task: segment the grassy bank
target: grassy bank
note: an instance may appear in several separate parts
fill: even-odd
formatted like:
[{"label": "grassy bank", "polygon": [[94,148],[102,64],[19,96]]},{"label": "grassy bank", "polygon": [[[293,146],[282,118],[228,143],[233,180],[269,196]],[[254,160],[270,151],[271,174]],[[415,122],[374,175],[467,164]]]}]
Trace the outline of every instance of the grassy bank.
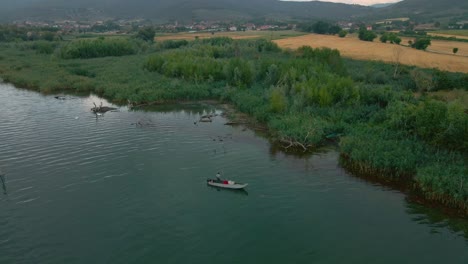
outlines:
[{"label": "grassy bank", "polygon": [[46,47],[38,48],[37,42],[0,43],[0,75],[5,81],[47,93],[66,90],[74,92],[92,92],[118,103],[160,103],[181,100],[215,99],[229,102],[268,126],[274,139],[288,149],[306,151],[327,144],[330,140],[340,142],[344,165],[360,173],[372,174],[391,181],[399,181],[403,179],[427,198],[468,213],[468,174],[467,169],[468,139],[468,117],[465,104],[460,99],[442,100],[430,96],[433,92],[450,90],[465,94],[468,90],[468,75],[373,62],[343,60],[337,50],[302,47],[295,51],[283,51],[274,43],[262,39],[236,40],[224,38],[200,39],[190,42],[183,40],[154,43],[146,43],[132,39],[94,39],[41,43]]}]

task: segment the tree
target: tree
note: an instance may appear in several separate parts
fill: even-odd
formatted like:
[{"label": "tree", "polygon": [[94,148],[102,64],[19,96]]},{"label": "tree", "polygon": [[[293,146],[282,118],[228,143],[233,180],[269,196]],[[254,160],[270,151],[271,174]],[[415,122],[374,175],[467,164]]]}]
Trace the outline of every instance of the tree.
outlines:
[{"label": "tree", "polygon": [[455,55],[458,51],[458,48],[453,48],[453,52]]},{"label": "tree", "polygon": [[342,30],[338,33],[339,37],[343,38],[349,33],[347,31],[343,30]]},{"label": "tree", "polygon": [[312,25],[312,29],[314,33],[321,34],[327,34],[331,25],[329,23],[322,21],[318,21]]},{"label": "tree", "polygon": [[393,42],[399,45],[401,42],[401,38],[395,35],[396,36],[393,40]]},{"label": "tree", "polygon": [[398,37],[397,34],[393,33],[388,33],[386,32],[380,37],[380,41],[384,43],[386,43],[388,41],[393,44],[393,43],[400,44],[401,40],[402,39]]},{"label": "tree", "polygon": [[55,37],[55,34],[54,33],[49,31],[46,31],[41,33],[41,38],[47,41],[53,41]]},{"label": "tree", "polygon": [[382,43],[386,43],[388,40],[388,35],[389,34],[385,33],[381,35],[380,40]]},{"label": "tree", "polygon": [[335,35],[339,33],[342,29],[341,27],[337,25],[332,25],[334,26],[329,27],[329,29],[328,33],[332,35]]},{"label": "tree", "polygon": [[412,47],[419,50],[426,50],[429,45],[431,45],[431,39],[429,38],[419,38],[410,46]]},{"label": "tree", "polygon": [[145,40],[143,41],[153,42],[154,40],[155,35],[155,31],[153,27],[146,27],[139,29],[139,30],[136,36],[136,37]]},{"label": "tree", "polygon": [[363,27],[359,30],[359,36],[358,34],[359,39],[364,41],[368,41],[372,42],[377,36],[373,31],[370,31]]}]

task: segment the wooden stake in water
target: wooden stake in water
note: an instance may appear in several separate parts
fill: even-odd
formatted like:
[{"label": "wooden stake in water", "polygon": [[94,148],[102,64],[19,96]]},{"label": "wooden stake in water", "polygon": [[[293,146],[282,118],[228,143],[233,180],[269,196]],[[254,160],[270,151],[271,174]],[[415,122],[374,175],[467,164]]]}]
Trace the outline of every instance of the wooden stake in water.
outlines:
[{"label": "wooden stake in water", "polygon": [[3,173],[0,169],[0,181],[2,182],[2,186],[4,191],[4,194],[7,194],[6,185],[5,174],[3,174]]}]

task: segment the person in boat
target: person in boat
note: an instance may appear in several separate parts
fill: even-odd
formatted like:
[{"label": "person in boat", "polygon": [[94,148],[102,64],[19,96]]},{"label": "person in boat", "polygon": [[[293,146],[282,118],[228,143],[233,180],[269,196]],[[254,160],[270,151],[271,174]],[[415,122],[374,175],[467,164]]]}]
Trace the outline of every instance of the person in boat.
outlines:
[{"label": "person in boat", "polygon": [[217,181],[220,182],[221,182],[221,180],[220,176],[221,176],[220,172],[217,172],[216,177]]}]

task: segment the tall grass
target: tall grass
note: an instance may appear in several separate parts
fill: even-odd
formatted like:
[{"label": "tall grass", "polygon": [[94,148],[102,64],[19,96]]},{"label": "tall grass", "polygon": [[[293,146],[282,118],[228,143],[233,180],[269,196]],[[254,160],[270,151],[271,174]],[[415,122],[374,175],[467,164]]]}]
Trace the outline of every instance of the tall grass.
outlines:
[{"label": "tall grass", "polygon": [[60,56],[65,59],[77,59],[75,58],[85,59],[102,57],[113,56],[121,56],[135,54],[136,50],[133,43],[126,39],[110,39],[98,38],[100,39],[88,40],[80,40],[71,42],[61,48]]}]

